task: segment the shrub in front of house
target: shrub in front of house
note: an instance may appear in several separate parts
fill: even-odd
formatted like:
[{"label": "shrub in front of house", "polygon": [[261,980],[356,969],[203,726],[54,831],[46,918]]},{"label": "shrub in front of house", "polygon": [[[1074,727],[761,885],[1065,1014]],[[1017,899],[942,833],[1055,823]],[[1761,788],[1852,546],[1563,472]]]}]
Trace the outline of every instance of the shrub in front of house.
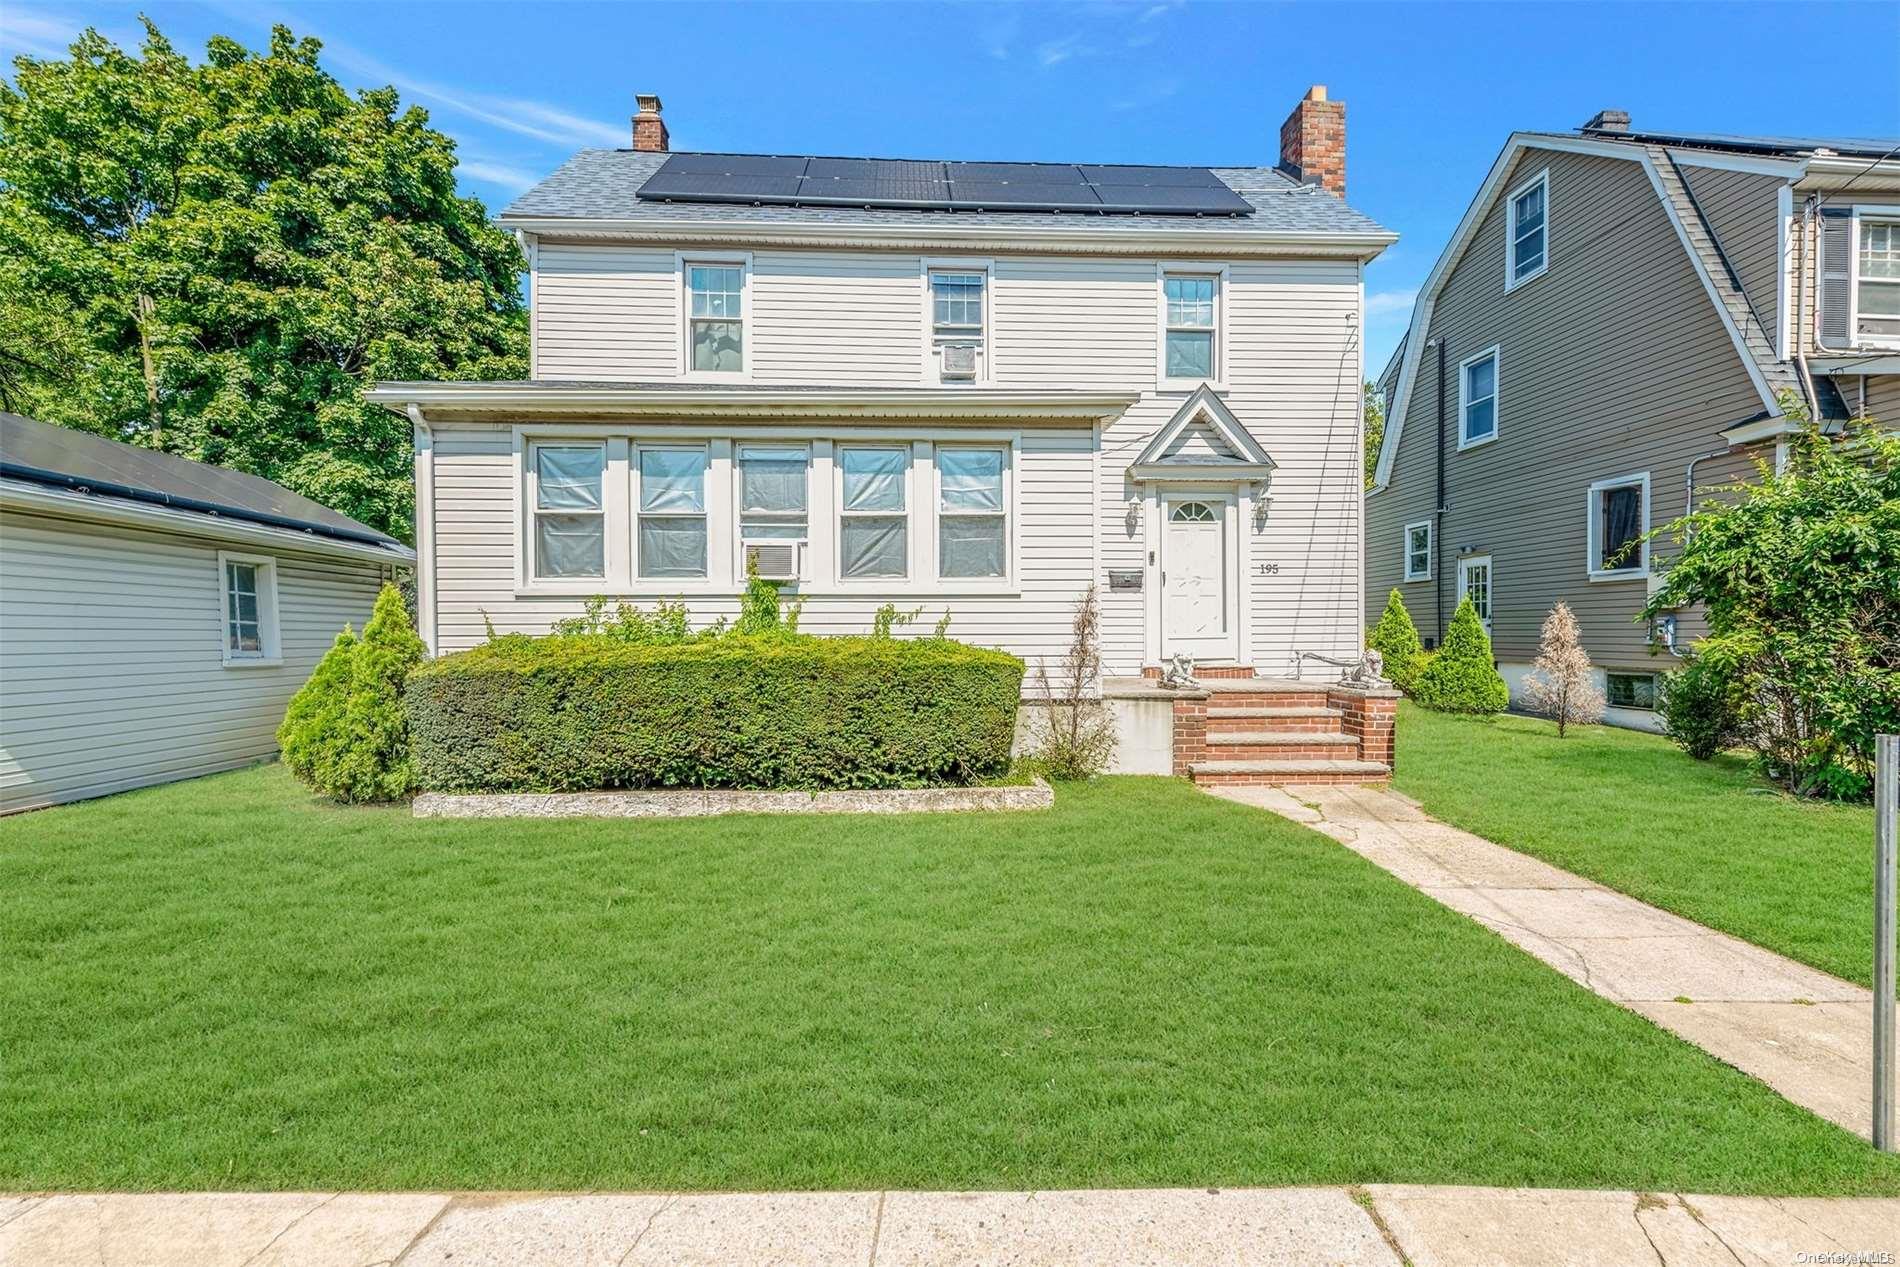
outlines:
[{"label": "shrub in front of house", "polygon": [[1437,711],[1491,715],[1503,711],[1509,704],[1509,689],[1495,668],[1490,641],[1469,599],[1461,600],[1439,649],[1416,677],[1410,695],[1417,703]]},{"label": "shrub in front of house", "polygon": [[728,635],[683,643],[638,645],[595,635],[547,637],[507,636],[422,666],[410,676],[405,699],[419,786],[432,791],[563,791],[617,788],[879,788],[966,784],[1002,775],[1008,771],[1025,666],[1013,656],[942,639]]},{"label": "shrub in front of house", "polygon": [[277,736],[284,764],[302,781],[315,790],[342,802],[361,802],[398,799],[415,788],[402,695],[404,681],[425,654],[397,587],[385,584],[360,639],[346,627],[289,704]]},{"label": "shrub in front of house", "polygon": [[1423,650],[1417,630],[1398,589],[1394,588],[1390,593],[1382,616],[1366,636],[1366,649],[1379,652],[1382,658],[1384,675],[1401,690],[1409,692],[1413,683],[1430,660],[1430,654]]},{"label": "shrub in front of house", "polygon": [[1694,759],[1706,761],[1743,740],[1743,695],[1728,671],[1717,662],[1700,655],[1691,657],[1681,668],[1660,676],[1656,707],[1666,735]]}]

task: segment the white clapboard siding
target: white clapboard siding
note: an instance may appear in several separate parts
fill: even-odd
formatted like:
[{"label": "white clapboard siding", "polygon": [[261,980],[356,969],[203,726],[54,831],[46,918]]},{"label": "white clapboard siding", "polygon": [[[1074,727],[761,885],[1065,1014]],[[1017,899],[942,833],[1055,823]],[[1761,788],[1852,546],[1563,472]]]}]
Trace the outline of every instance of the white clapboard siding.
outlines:
[{"label": "white clapboard siding", "polygon": [[[1103,651],[1110,672],[1134,673],[1148,660],[1145,606],[1155,595],[1106,589],[1106,571],[1144,569],[1147,546],[1142,520],[1129,521],[1127,467],[1188,394],[1157,390],[1160,319],[1158,259],[1032,256],[989,256],[991,381],[997,387],[1127,391],[1141,399],[1102,433],[1096,453],[1086,431],[1026,432],[1019,469],[1022,594],[949,600],[955,635],[1034,657],[1057,656],[1066,642],[1069,608],[1091,579],[1102,585]],[[1241,525],[1255,567],[1243,581],[1252,639],[1242,655],[1264,673],[1288,672],[1300,650],[1347,656],[1360,646],[1359,268],[1353,260],[1289,259],[1228,262],[1224,300],[1225,402],[1278,463],[1265,518]],[[926,384],[924,258],[899,252],[754,251],[748,282],[748,367],[754,384]],[[641,247],[548,244],[539,246],[535,317],[537,378],[635,381],[679,377],[679,280],[673,252]],[[434,457],[438,648],[452,651],[480,640],[486,627],[535,632],[580,609],[580,600],[514,594],[513,450],[507,426],[441,425],[436,430]],[[894,592],[877,598],[812,598],[805,610],[805,626],[823,633],[862,629],[885,598],[935,619],[944,603]],[[737,610],[733,600],[693,600],[696,619]],[[1097,472],[1093,507],[1085,509],[1091,470]],[[842,434],[814,422],[813,435]]]},{"label": "white clapboard siding", "polygon": [[285,704],[346,622],[362,628],[381,582],[378,565],[244,547],[240,552],[275,557],[282,661],[279,666],[228,668],[221,663],[222,593],[216,542],[182,535],[85,523],[8,511],[0,516],[0,812],[11,812],[240,766],[272,755]]}]

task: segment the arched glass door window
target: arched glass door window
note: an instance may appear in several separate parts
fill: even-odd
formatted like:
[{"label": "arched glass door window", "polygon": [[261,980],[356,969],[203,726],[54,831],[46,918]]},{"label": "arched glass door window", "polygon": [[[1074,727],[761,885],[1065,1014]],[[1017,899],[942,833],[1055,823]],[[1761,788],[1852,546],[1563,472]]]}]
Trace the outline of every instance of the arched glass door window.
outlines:
[{"label": "arched glass door window", "polygon": [[1216,518],[1214,511],[1206,503],[1196,501],[1176,503],[1173,507],[1170,516],[1171,522],[1180,523],[1199,523],[1214,522]]}]

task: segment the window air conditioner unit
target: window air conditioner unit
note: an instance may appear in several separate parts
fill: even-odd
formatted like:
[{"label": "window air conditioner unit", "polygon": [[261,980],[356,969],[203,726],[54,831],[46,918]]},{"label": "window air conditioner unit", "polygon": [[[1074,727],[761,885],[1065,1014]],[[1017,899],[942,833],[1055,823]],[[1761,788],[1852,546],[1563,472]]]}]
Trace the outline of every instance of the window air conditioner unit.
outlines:
[{"label": "window air conditioner unit", "polygon": [[754,542],[745,544],[745,560],[748,574],[756,573],[759,578],[769,580],[797,580],[799,573],[799,541],[781,541]]},{"label": "window air conditioner unit", "polygon": [[941,378],[946,379],[975,379],[977,371],[977,347],[969,344],[945,344],[941,351]]}]

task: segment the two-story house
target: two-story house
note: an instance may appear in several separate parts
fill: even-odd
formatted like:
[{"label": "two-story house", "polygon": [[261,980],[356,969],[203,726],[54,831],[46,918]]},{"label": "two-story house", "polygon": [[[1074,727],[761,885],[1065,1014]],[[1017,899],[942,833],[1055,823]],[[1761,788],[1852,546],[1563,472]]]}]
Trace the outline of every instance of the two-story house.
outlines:
[{"label": "two-story house", "polygon": [[682,597],[696,623],[734,614],[749,566],[803,601],[802,628],[817,633],[866,632],[881,604],[921,610],[920,629],[949,612],[952,636],[1054,664],[1068,645],[1073,611],[1090,584],[1101,594],[1101,652],[1109,674],[1137,678],[1184,652],[1207,674],[1290,674],[1301,651],[1355,657],[1363,605],[1359,478],[1362,268],[1396,237],[1345,203],[1344,106],[1315,87],[1285,121],[1278,166],[1182,167],[674,153],[657,97],[641,97],[631,149],[582,151],[500,215],[526,248],[531,286],[531,381],[379,384],[371,397],[414,421],[421,634],[437,654],[471,646],[493,629],[542,633],[594,594],[638,604]]},{"label": "two-story house", "polygon": [[1653,727],[1656,680],[1701,628],[1693,610],[1638,624],[1668,541],[1643,535],[1784,455],[1791,399],[1829,427],[1858,414],[1900,422],[1900,166],[1894,141],[1689,136],[1632,130],[1627,113],[1605,110],[1574,134],[1523,132],[1511,136],[1419,293],[1405,340],[1382,376],[1389,418],[1368,502],[1367,621],[1397,587],[1429,647],[1467,595],[1490,630],[1498,665],[1517,696],[1538,646],[1542,619],[1559,599],[1573,607],[1618,724]]}]

